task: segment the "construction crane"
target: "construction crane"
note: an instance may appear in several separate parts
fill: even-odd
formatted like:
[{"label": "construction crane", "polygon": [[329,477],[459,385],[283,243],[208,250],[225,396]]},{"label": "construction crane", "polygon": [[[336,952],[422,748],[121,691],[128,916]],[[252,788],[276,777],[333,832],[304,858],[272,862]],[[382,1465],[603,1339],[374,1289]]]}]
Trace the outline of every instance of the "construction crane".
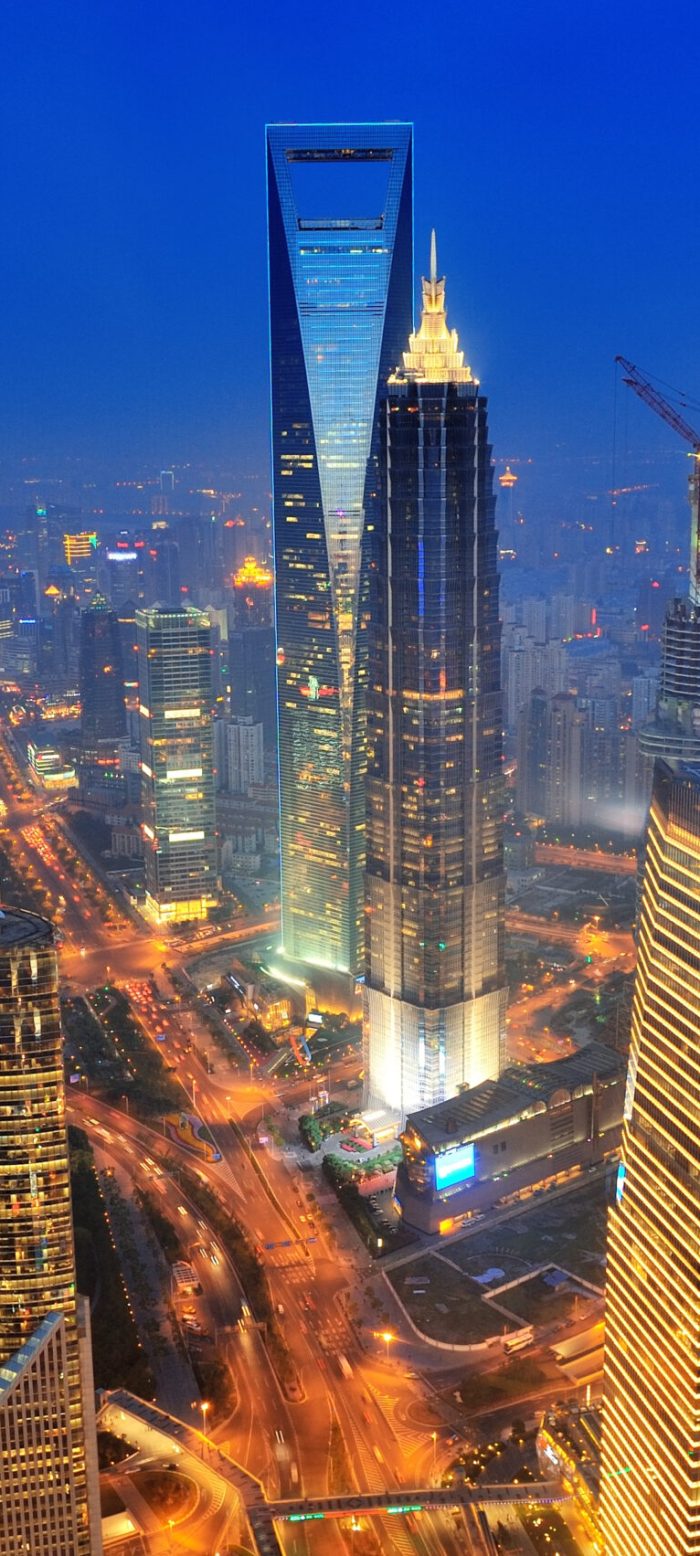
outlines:
[{"label": "construction crane", "polygon": [[674,406],[667,401],[658,390],[639,370],[635,365],[619,354],[615,359],[624,371],[623,382],[635,392],[639,398],[676,432],[691,449],[693,462],[689,479],[689,497],[691,512],[691,534],[689,594],[692,605],[700,605],[700,433],[689,425]]}]

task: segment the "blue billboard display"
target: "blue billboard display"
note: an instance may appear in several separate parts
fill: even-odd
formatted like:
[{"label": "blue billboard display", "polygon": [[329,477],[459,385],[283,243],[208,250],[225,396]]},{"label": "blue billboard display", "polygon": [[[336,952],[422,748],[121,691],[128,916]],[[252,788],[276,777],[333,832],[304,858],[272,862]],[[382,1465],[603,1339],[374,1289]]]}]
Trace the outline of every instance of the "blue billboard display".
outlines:
[{"label": "blue billboard display", "polygon": [[473,1143],[468,1143],[435,1156],[435,1176],[436,1188],[439,1190],[474,1177],[475,1171],[475,1156]]}]

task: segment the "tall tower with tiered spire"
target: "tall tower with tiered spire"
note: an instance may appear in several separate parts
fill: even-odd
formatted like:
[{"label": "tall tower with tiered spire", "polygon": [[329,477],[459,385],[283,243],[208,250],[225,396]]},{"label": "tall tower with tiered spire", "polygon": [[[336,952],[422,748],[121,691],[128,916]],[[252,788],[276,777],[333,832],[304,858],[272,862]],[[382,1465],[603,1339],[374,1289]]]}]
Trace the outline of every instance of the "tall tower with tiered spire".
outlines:
[{"label": "tall tower with tiered spire", "polygon": [[365,1048],[368,1104],[385,1106],[402,1116],[500,1073],[505,1011],[500,655],[495,511],[485,398],[446,319],[445,280],[438,276],[436,241],[432,233],[429,277],[422,282],[422,318],[381,401],[381,489],[370,574],[366,911]]}]

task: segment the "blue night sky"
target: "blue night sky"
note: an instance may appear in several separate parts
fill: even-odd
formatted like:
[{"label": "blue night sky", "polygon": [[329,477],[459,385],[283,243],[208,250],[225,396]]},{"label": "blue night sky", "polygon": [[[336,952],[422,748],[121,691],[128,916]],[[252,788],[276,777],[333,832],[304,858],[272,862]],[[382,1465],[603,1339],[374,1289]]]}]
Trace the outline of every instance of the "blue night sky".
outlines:
[{"label": "blue night sky", "polygon": [[[491,423],[497,457],[527,458],[580,492],[609,484],[613,412],[613,356],[619,351],[700,399],[700,316],[696,300],[700,222],[697,192],[699,14],[695,3],[616,0],[483,0],[479,3],[326,5],[170,0],[6,0],[1,21],[2,324],[0,328],[0,459],[81,457],[122,465],[211,458],[249,473],[264,470],[267,457],[267,327],[263,127],[266,120],[408,118],[416,124],[416,267],[425,269],[430,225],[438,228],[440,268],[447,271],[449,315],[491,400]],[[618,398],[618,480],[638,470],[637,457],[648,447],[682,481],[684,448],[622,388]]]}]

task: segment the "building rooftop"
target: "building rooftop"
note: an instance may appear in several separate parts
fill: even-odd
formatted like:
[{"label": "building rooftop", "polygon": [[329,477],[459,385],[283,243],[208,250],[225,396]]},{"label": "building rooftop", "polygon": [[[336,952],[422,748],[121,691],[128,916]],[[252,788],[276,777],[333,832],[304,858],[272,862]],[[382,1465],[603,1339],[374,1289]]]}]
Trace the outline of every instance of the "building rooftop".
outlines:
[{"label": "building rooftop", "polygon": [[603,1043],[593,1041],[572,1055],[549,1062],[509,1067],[495,1080],[488,1080],[448,1100],[411,1114],[405,1127],[413,1129],[433,1150],[471,1138],[539,1103],[546,1107],[558,1091],[573,1093],[579,1088],[590,1089],[594,1076],[601,1081],[617,1078],[626,1070],[626,1059]]},{"label": "building rooftop", "polygon": [[36,940],[53,940],[53,927],[50,921],[35,913],[10,907],[0,907],[0,952]]},{"label": "building rooftop", "polygon": [[27,1367],[35,1361],[42,1348],[56,1332],[63,1321],[63,1315],[59,1312],[50,1312],[40,1323],[21,1348],[0,1365],[0,1406],[4,1405],[9,1395]]}]

